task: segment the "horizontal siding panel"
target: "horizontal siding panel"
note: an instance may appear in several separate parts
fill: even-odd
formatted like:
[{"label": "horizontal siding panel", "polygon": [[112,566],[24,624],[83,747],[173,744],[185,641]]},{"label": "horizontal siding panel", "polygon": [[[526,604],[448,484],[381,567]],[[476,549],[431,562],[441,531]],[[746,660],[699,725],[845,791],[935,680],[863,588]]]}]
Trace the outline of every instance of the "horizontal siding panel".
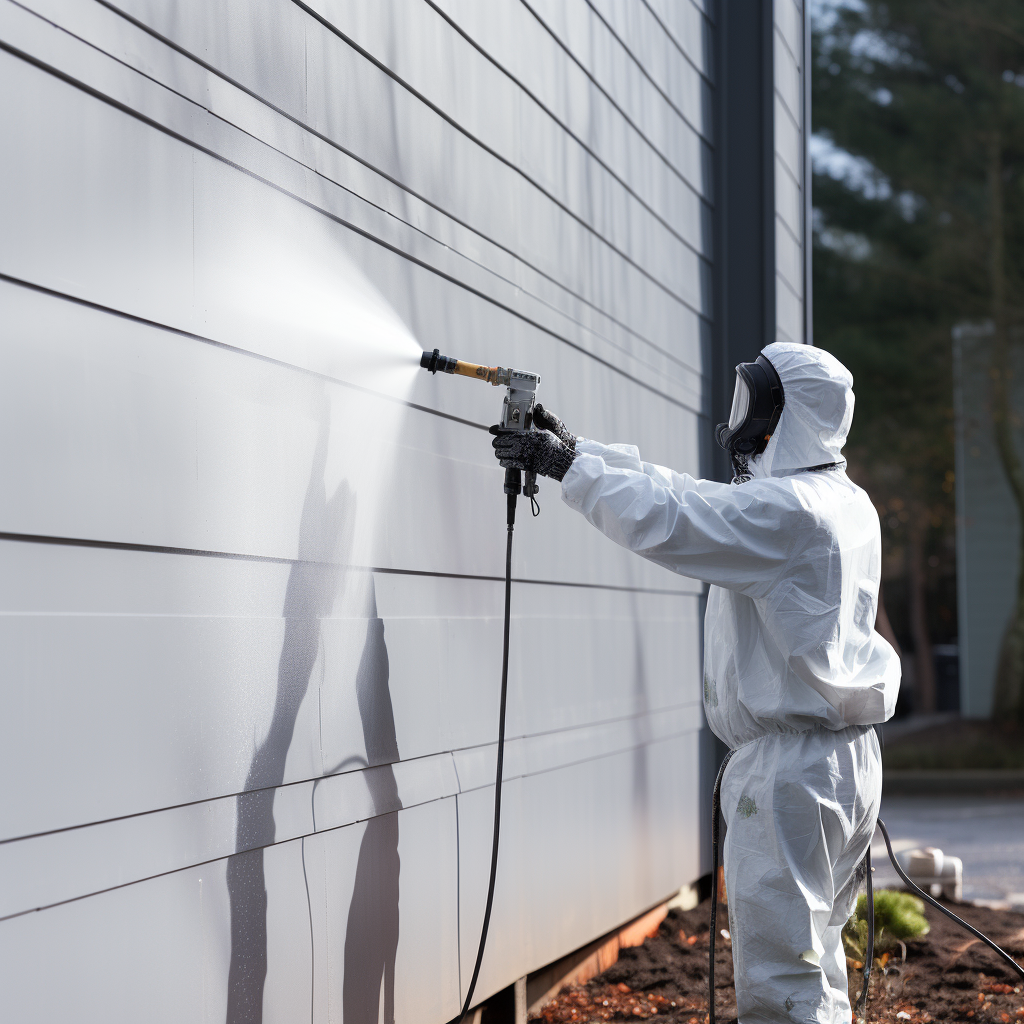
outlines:
[{"label": "horizontal siding panel", "polygon": [[[9,840],[0,845],[0,920],[54,906],[231,856],[329,832],[401,810],[445,800],[456,795],[489,788],[493,797],[495,743],[483,747],[347,771],[308,781],[291,782],[274,788],[272,827],[238,832],[241,797],[225,796]],[[553,774],[588,764],[595,766],[605,758],[627,754],[637,757],[639,749],[650,744],[676,743],[699,727],[701,713],[695,708],[654,712],[595,726],[508,741],[503,778],[507,784],[544,775],[539,784],[550,782]]]},{"label": "horizontal siding panel", "polygon": [[803,330],[803,305],[799,297],[790,287],[781,275],[776,275],[777,340],[786,342],[801,343],[805,341]]},{"label": "horizontal siding panel", "polygon": [[[386,670],[377,685],[391,703],[398,756],[407,759],[494,741],[500,672],[502,583],[340,572],[322,599],[322,625],[313,622],[302,635],[285,634],[290,589],[310,578],[285,566],[196,557],[7,542],[0,545],[5,581],[0,617],[9,680],[17,680],[0,751],[6,771],[26,784],[8,787],[3,800],[4,839],[232,794],[246,788],[254,737],[264,737],[283,711],[273,709],[295,665],[301,685],[286,708],[293,732],[280,782],[300,782],[337,769],[352,757],[379,764],[365,729],[370,727],[349,683],[367,657]],[[697,627],[697,597],[519,584],[515,585],[508,736],[526,736],[619,721],[687,704],[697,708],[700,697],[699,655],[687,639]],[[32,611],[33,600],[18,602],[17,579],[29,571],[49,610]],[[32,798],[37,784],[53,795],[43,804]],[[373,608],[381,619],[381,636],[371,631]],[[308,634],[317,649],[305,656],[301,645]],[[36,730],[45,724],[49,742],[40,747]],[[578,639],[570,651],[560,640],[569,633]],[[79,767],[67,778],[67,758]]]},{"label": "horizontal siding panel", "polygon": [[[1,285],[13,299],[30,298],[13,312],[11,327],[21,343],[3,380],[3,415],[12,431],[31,431],[37,446],[10,454],[7,464],[8,485],[0,502],[0,527],[5,531],[289,559],[303,557],[300,522],[311,479],[334,491],[343,480],[358,511],[349,561],[363,565],[501,576],[502,544],[492,543],[493,525],[504,522],[501,470],[494,463],[484,431],[381,397],[159,330],[139,331],[131,322]],[[545,480],[540,495],[546,511],[517,558],[517,570],[534,578],[677,588],[679,578],[629,554],[595,532],[580,529],[577,515],[559,501],[557,484]],[[586,402],[577,409],[555,386],[545,392],[568,419],[595,433],[634,438],[661,464],[697,465],[693,415],[660,404],[664,418],[643,415],[650,398],[641,388],[630,393],[608,373],[583,375],[546,358],[540,367],[562,381],[587,380]],[[453,390],[481,425],[498,418],[500,391],[465,380],[439,380],[416,373],[425,396]],[[449,533],[460,540],[439,546],[433,539],[437,520],[424,517],[423,509],[446,509],[445,515]],[[70,486],[80,495],[73,507],[61,498]],[[629,428],[630,418],[646,423],[644,432]]]},{"label": "horizontal siding panel", "polygon": [[803,51],[802,40],[803,36],[802,11],[800,0],[773,0],[774,8],[774,24],[792,55],[798,60]]},{"label": "horizontal siding panel", "polygon": [[801,342],[809,340],[805,336],[803,298],[805,283],[805,217],[803,188],[805,151],[802,129],[804,116],[803,49],[803,16],[801,7],[792,0],[774,0],[773,52],[774,56],[774,168],[776,211],[775,234],[777,336],[779,340]]},{"label": "horizontal siding panel", "polygon": [[[381,760],[379,722],[365,719],[350,682],[367,663],[385,674],[372,699],[391,703],[396,750],[403,760],[495,741],[502,629],[500,616],[435,617],[424,604],[413,623],[392,619],[382,607],[380,623],[356,618],[326,618],[292,637],[278,613],[272,620],[57,616],[0,618],[9,680],[32,690],[10,700],[1,761],[13,781],[4,794],[4,840],[238,794],[253,787],[254,742],[271,744],[265,758],[286,758],[267,785],[295,784]],[[509,727],[511,740],[543,730],[557,750],[524,750],[522,767],[510,741],[508,773],[534,774],[566,760],[585,762],[610,749],[610,733],[643,737],[669,720],[669,711],[689,704],[693,728],[699,728],[699,673],[695,658],[661,632],[696,625],[695,598],[676,616],[666,603],[645,616],[623,598],[613,617],[586,620],[590,602],[579,595],[561,596],[564,612],[544,626],[519,610],[513,626]],[[557,629],[570,630],[587,650],[567,675],[551,641]],[[311,653],[296,645],[307,635],[319,647]],[[489,606],[501,601],[500,584],[486,595]],[[493,759],[493,747],[482,753],[485,778]],[[353,580],[348,588],[367,594],[368,583]],[[470,772],[462,788],[480,786],[479,777]],[[44,805],[37,800],[37,786],[51,794]],[[578,732],[606,722],[589,737]],[[517,603],[533,598],[516,588]],[[42,749],[37,739],[42,729],[49,739]]]},{"label": "horizontal siding panel", "polygon": [[803,286],[803,248],[798,239],[784,222],[781,217],[777,217],[775,234],[776,266],[777,273],[797,296],[801,295]]},{"label": "horizontal siding panel", "polygon": [[796,238],[802,238],[804,217],[803,202],[803,193],[799,181],[793,177],[786,164],[782,162],[780,157],[776,156],[775,165],[776,172],[774,176],[776,215]]},{"label": "horizontal siding panel", "polygon": [[[304,108],[288,112],[441,207],[456,210],[477,198],[485,179],[513,195],[523,193],[553,206],[548,218],[564,207],[608,242],[658,272],[657,264],[648,258],[653,246],[682,244],[510,80],[419,0],[409,0],[402,20],[392,20],[390,8],[358,6],[324,0],[311,9],[372,56],[378,53],[388,61],[389,75],[316,20],[305,14],[306,42],[305,62],[278,73],[306,79]],[[203,53],[214,66],[247,85],[248,58],[232,62],[217,23],[203,6],[180,19],[163,5],[137,0],[127,11],[165,35],[187,26],[188,35],[177,40],[191,53]],[[692,246],[699,245],[699,204],[696,196],[652,155],[634,145],[629,159],[647,163],[634,184],[665,222]],[[477,201],[461,218],[492,238],[497,234],[490,203]],[[275,39],[268,31],[259,47],[268,63],[276,59]],[[242,4],[234,17],[259,23],[259,10]],[[629,235],[634,222],[642,226],[647,243],[638,249]],[[444,74],[424,63],[427,54],[445,55]],[[451,175],[467,173],[465,183]],[[423,102],[417,93],[441,112]]]},{"label": "horizontal siding panel", "polygon": [[[345,971],[349,971],[350,999],[360,988],[354,981],[367,968],[361,954],[345,947],[348,926],[370,927],[369,909],[353,898],[355,890],[373,895],[378,913],[389,904],[400,908],[395,961],[395,1019],[448,1020],[458,1012],[460,999],[458,968],[457,821],[454,799],[401,811],[397,816],[397,852],[402,869],[389,879],[386,871],[370,872],[364,860],[387,855],[386,837],[367,835],[367,825],[354,825],[307,840],[287,842],[269,849],[260,857],[261,882],[266,886],[267,950],[258,965],[267,971],[263,998],[264,1020],[289,1019],[299,1006],[308,1014],[311,1000],[320,1020],[327,1020],[327,1005],[341,1006],[345,997]],[[220,860],[4,922],[0,928],[0,979],[9,1013],[17,1020],[148,1020],[170,1024],[223,1017],[228,994],[231,920],[226,860]],[[241,913],[259,913],[256,899],[235,904]]]},{"label": "horizontal siding panel", "polygon": [[789,115],[777,92],[774,97],[775,129],[775,153],[782,161],[788,173],[797,181],[801,181],[803,176],[802,161],[803,151],[800,130]]},{"label": "horizontal siding panel", "polygon": [[[654,87],[583,0],[575,1],[560,20],[572,19],[575,37],[591,41],[586,53],[568,58],[564,36],[555,33],[541,11],[515,0],[480,6],[467,0],[443,0],[436,5],[516,83],[623,180],[653,202],[656,195],[645,179],[655,183],[662,173],[659,163],[668,167],[700,195],[706,191],[699,120],[687,122]],[[522,146],[542,148],[537,140],[524,136]],[[691,82],[699,106],[700,79]],[[670,177],[660,189],[676,188]],[[601,75],[591,71],[596,56]]]},{"label": "horizontal siding panel", "polygon": [[[387,220],[403,222],[510,281],[546,304],[557,306],[576,319],[593,321],[602,332],[653,335],[654,342],[665,348],[676,334],[698,331],[696,316],[573,221],[562,227],[580,236],[567,266],[559,267],[552,258],[558,252],[542,249],[538,264],[531,266],[507,247],[515,239],[506,239],[506,248],[465,227],[361,163],[182,56],[166,48],[138,29],[131,28],[132,37],[113,45],[131,26],[102,7],[74,7],[74,30],[101,49],[106,45],[116,58],[149,73],[155,64],[166,65],[166,74],[183,94],[248,134],[237,138],[200,122],[187,111],[174,117],[172,96],[142,80],[136,83],[123,66],[110,64],[115,74],[97,77],[96,54],[83,48],[76,69],[90,82],[110,91],[113,98],[142,106],[144,112],[242,164],[264,166],[270,153],[252,145],[254,138],[263,138],[303,166],[309,166],[343,188],[327,205],[341,209],[341,216],[357,216],[361,207],[353,193],[392,215]],[[20,22],[35,21],[38,32],[65,43],[60,53],[62,67],[68,65],[70,39],[22,13]],[[284,169],[284,180],[316,202],[326,200],[302,178]],[[600,315],[600,308],[607,308],[617,324]],[[54,0],[35,0],[43,10]],[[49,60],[50,46],[42,54]]]},{"label": "horizontal siding panel", "polygon": [[[646,8],[638,5],[593,5],[586,0],[531,0],[527,6],[628,115],[652,139],[664,139],[661,148],[689,145],[689,133],[695,132],[706,141],[713,140],[713,126],[710,114],[710,85],[694,64],[681,59],[678,48]],[[702,194],[707,194],[710,180],[702,174]],[[674,141],[669,133],[679,135]]]},{"label": "horizontal siding panel", "polygon": [[682,55],[706,76],[713,80],[711,61],[710,28],[703,0],[643,0],[635,5],[616,5],[610,0],[589,0],[603,13],[608,14],[616,8],[627,11],[634,7],[643,7],[644,11],[636,11],[631,17],[646,18],[648,13],[654,16],[664,32],[669,36]]},{"label": "horizontal siding panel", "polygon": [[[579,948],[590,937],[601,936],[674,891],[676,875],[699,874],[697,851],[687,832],[699,813],[696,789],[677,786],[673,780],[698,776],[696,733],[684,741],[665,741],[544,776],[509,784],[503,796],[502,813],[509,829],[496,884],[492,925],[479,982],[485,991],[496,991],[514,982],[517,962],[530,972],[556,959],[559,951]],[[463,935],[477,936],[486,892],[492,791],[483,790],[458,797],[460,822],[460,927]],[[552,858],[552,843],[530,826],[532,821],[557,822],[554,843],[568,842],[575,849],[581,838],[591,833],[594,821],[623,823],[583,857]],[[476,951],[472,941],[462,944],[462,978],[470,977]],[[531,891],[531,899],[521,900],[519,893]],[[557,916],[549,913],[552,906],[563,908]]]},{"label": "horizontal siding panel", "polygon": [[774,52],[774,78],[776,91],[783,104],[787,116],[797,125],[801,125],[802,117],[803,93],[800,67],[786,41],[782,37],[780,31],[776,26],[773,36]]},{"label": "horizontal siding panel", "polygon": [[[470,284],[479,291],[484,290],[491,292],[500,281],[472,266],[451,265],[452,254],[431,244],[420,232],[401,232],[400,223],[361,204],[345,192],[330,190],[325,193],[300,165],[292,163],[271,150],[264,150],[249,137],[240,134],[226,138],[224,131],[208,119],[194,113],[196,108],[187,106],[181,110],[174,110],[168,127],[180,133],[197,133],[196,144],[220,148],[223,158],[239,163],[256,162],[265,176],[269,176],[276,184],[315,206],[323,202],[333,215],[356,221],[361,230],[384,236],[382,240],[397,246],[411,246],[415,258],[440,263],[439,270],[452,276],[468,276]],[[60,152],[72,149],[77,140],[75,132],[84,133],[88,124],[91,138],[99,131],[112,132],[112,125],[119,125],[115,137],[120,136],[140,154],[152,150],[154,159],[166,166],[172,164],[161,156],[164,148],[173,145],[173,140],[159,138],[159,134],[143,125],[131,123],[106,106],[58,83],[46,83],[42,72],[32,69],[9,57],[5,57],[11,82],[38,102],[47,98],[55,106],[66,100],[80,107],[80,114],[65,133],[46,140],[51,152],[43,148],[32,156],[36,163],[47,162],[51,165],[42,173],[55,177],[71,174],[71,166],[61,162]],[[668,294],[640,278],[637,296],[653,299],[649,309],[663,326],[649,325],[664,343],[663,350],[668,353],[674,349],[691,362],[699,361],[701,328],[695,315],[674,303]],[[622,292],[620,281],[638,277],[621,259],[606,251],[609,261],[593,281],[593,287],[613,292]],[[27,130],[25,126],[32,117],[46,116],[41,110],[9,111],[8,126],[11,130]],[[45,252],[38,239],[24,247],[18,257],[23,260],[39,252],[42,266],[49,268]],[[616,344],[644,345],[616,328],[609,332]],[[146,203],[145,194],[138,191],[136,182],[126,182],[123,191],[129,201],[134,196],[141,202]],[[516,282],[508,281],[507,292],[512,302],[529,304],[529,296],[519,296]],[[183,195],[192,191],[185,174],[167,185]],[[707,291],[706,275],[697,261],[696,289],[703,294]],[[74,202],[74,192],[67,192],[66,206],[78,218],[81,212]],[[638,301],[619,311],[628,318],[632,308],[641,313],[645,306]],[[113,154],[97,154],[94,165],[113,158]],[[196,156],[196,165],[200,172],[206,167],[206,158]],[[27,175],[39,173],[29,164],[21,170]],[[608,332],[608,327],[597,318],[595,324],[601,331]],[[99,224],[94,233],[84,237],[94,237],[103,233]],[[55,209],[49,215],[48,220],[59,220]],[[102,192],[104,180],[102,176],[95,186]],[[190,219],[179,215],[178,220],[190,225]],[[546,309],[550,308],[542,297],[537,300]],[[104,283],[107,287],[118,282],[116,278]],[[536,306],[533,315],[545,317]],[[20,179],[11,179],[10,185],[21,184]],[[587,259],[575,261],[586,268]],[[655,359],[661,358],[656,347],[653,354]],[[240,182],[234,189],[244,188],[246,183]],[[573,250],[564,255],[581,256]],[[108,77],[106,68],[97,69]],[[141,83],[145,92],[149,83]],[[572,318],[572,308],[565,310]],[[110,178],[117,180],[117,171]],[[114,70],[115,75],[125,69]],[[72,223],[69,230],[78,226]]]}]

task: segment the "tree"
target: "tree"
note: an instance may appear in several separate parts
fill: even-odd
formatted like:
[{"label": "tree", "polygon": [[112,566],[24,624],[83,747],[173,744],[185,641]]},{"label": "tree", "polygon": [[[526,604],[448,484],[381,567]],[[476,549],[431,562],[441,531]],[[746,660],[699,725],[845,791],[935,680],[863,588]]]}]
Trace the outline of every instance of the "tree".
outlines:
[{"label": "tree", "polygon": [[860,163],[846,159],[842,180],[821,172],[814,183],[817,212],[815,291],[819,341],[847,360],[859,381],[859,408],[850,450],[880,501],[883,520],[903,546],[909,586],[909,616],[927,703],[928,650],[924,554],[950,538],[953,522],[952,493],[951,329],[958,321],[988,319],[993,323],[991,408],[997,448],[1021,518],[1017,600],[1002,646],[995,713],[1024,720],[1024,466],[1013,439],[1009,388],[1011,338],[1024,316],[1024,6],[1016,0],[855,0],[847,6],[833,7],[815,31],[813,81],[815,129]]}]

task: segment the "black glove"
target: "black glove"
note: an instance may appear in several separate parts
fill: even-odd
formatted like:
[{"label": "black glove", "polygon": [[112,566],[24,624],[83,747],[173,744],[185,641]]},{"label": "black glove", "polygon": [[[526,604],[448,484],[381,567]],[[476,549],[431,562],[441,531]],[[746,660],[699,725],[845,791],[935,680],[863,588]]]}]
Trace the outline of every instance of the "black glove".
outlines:
[{"label": "black glove", "polygon": [[560,418],[541,404],[537,403],[534,408],[533,421],[535,426],[540,430],[547,430],[554,434],[563,444],[574,450],[577,438],[569,432]]},{"label": "black glove", "polygon": [[489,430],[495,436],[492,445],[496,456],[503,468],[511,468],[531,472],[561,481],[575,458],[575,451],[551,434],[534,430],[510,430],[494,425]]}]

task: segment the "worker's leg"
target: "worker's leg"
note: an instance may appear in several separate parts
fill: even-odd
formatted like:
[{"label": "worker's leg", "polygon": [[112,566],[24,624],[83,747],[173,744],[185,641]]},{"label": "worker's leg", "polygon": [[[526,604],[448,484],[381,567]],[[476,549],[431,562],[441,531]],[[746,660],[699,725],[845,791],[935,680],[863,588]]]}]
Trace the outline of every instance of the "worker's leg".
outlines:
[{"label": "worker's leg", "polygon": [[[833,1000],[839,1020],[845,1021],[850,1019],[850,1004],[845,952],[842,945],[841,932],[853,911],[863,877],[857,869],[863,859],[863,855],[852,867],[847,884],[835,899],[831,921],[822,936],[823,952],[821,965],[832,993]],[[840,872],[836,870],[837,880]]]},{"label": "worker's leg", "polygon": [[834,883],[838,888],[829,925],[823,936],[824,954],[822,963],[837,1005],[844,1021],[849,1015],[849,994],[845,953],[842,946],[841,931],[854,910],[863,878],[859,871],[872,838],[878,816],[881,790],[881,756],[876,734],[871,730],[842,750],[849,759],[849,774],[864,781],[858,787],[853,818],[856,826],[850,842],[833,871]]},{"label": "worker's leg", "polygon": [[769,736],[742,747],[730,763],[723,786],[723,812],[728,823],[724,857],[732,937],[739,1019],[742,1024],[847,1024],[850,1005],[845,992],[845,967],[834,917],[843,911],[858,852],[862,855],[876,811],[880,775],[875,738],[859,729],[835,733],[818,730],[808,733]]}]

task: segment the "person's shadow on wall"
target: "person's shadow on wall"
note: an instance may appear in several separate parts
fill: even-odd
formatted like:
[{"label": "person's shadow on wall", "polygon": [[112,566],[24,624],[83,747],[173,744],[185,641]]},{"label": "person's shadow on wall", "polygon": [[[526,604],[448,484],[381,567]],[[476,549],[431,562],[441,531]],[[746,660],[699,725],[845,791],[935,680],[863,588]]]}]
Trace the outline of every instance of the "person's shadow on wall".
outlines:
[{"label": "person's shadow on wall", "polygon": [[349,909],[344,950],[343,1021],[394,1024],[395,964],[399,933],[399,878],[400,874],[398,809],[402,806],[392,765],[399,757],[392,703],[389,688],[389,664],[382,621],[377,615],[375,588],[371,585],[368,630],[356,682],[357,696],[368,763],[373,766],[364,773],[376,814],[367,822],[359,850],[353,894]]},{"label": "person's shadow on wall", "polygon": [[[356,499],[345,480],[328,499],[325,480],[330,423],[326,402],[300,521],[298,560],[291,566],[284,605],[285,631],[280,658],[275,704],[268,733],[253,754],[242,794],[237,799],[236,854],[229,858],[227,870],[231,947],[225,1024],[262,1024],[264,987],[267,973],[267,900],[263,848],[275,842],[273,804],[276,788],[282,784],[296,720],[320,651],[323,618],[329,615],[345,579],[351,551]],[[377,614],[373,577],[369,577],[367,633],[355,682],[368,764],[381,766],[364,773],[377,814],[367,824],[360,847],[345,940],[343,1004],[344,1021],[373,1024],[379,1020],[382,995],[385,1021],[394,1024],[394,971],[399,929],[398,789],[391,764],[399,759],[389,681],[389,665],[382,621]]]}]

